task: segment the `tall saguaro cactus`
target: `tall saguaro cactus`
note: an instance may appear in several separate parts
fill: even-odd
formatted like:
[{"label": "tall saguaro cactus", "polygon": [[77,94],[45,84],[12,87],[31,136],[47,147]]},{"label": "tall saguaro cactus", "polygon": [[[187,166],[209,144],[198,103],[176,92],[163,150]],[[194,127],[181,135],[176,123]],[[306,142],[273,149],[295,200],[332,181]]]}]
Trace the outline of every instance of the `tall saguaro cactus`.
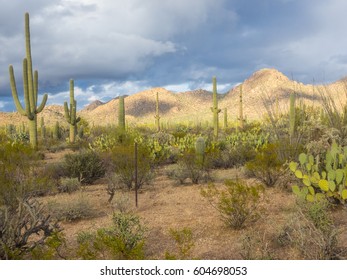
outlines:
[{"label": "tall saguaro cactus", "polygon": [[120,96],[119,98],[119,102],[118,117],[118,125],[120,129],[125,130],[125,111],[124,96]]},{"label": "tall saguaro cactus", "polygon": [[156,109],[155,120],[158,133],[160,130],[160,122],[159,107],[159,94],[157,91],[156,96]]},{"label": "tall saguaro cactus", "polygon": [[77,118],[76,115],[77,102],[74,98],[74,80],[70,79],[70,109],[66,101],[64,102],[65,118],[70,125],[69,132],[69,139],[70,143],[74,143],[75,141],[76,132],[77,124],[80,120],[80,117]]},{"label": "tall saguaro cactus", "polygon": [[243,108],[243,99],[242,101],[243,95],[243,91],[242,84],[240,85],[239,102],[239,125],[240,129],[243,129],[244,125]]},{"label": "tall saguaro cactus", "polygon": [[44,95],[40,106],[37,106],[38,92],[38,73],[37,69],[33,74],[31,51],[30,37],[29,16],[27,12],[25,15],[25,36],[26,56],[23,60],[23,83],[24,99],[25,109],[22,105],[19,100],[16,84],[13,67],[11,64],[9,67],[10,81],[12,94],[17,111],[22,115],[28,117],[29,127],[29,134],[31,146],[36,150],[38,146],[37,131],[37,114],[41,112],[44,108],[46,104],[48,98],[47,94]]},{"label": "tall saguaro cactus", "polygon": [[217,88],[217,84],[216,77],[213,77],[212,81],[213,83],[213,107],[211,107],[211,110],[213,114],[213,118],[214,136],[216,138],[218,138],[219,122],[218,115],[221,111],[222,110],[218,109]]}]

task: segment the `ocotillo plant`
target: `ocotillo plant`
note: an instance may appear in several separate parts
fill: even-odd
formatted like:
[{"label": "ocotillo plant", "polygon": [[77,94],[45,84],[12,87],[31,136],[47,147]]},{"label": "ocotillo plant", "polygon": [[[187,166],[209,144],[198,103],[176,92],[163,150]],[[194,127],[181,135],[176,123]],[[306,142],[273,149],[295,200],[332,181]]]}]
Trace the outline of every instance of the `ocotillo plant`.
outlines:
[{"label": "ocotillo plant", "polygon": [[19,100],[18,95],[14,73],[13,66],[10,64],[9,69],[11,88],[12,94],[17,111],[22,115],[28,117],[29,127],[29,134],[31,146],[36,150],[38,146],[37,133],[37,114],[41,112],[44,108],[48,98],[47,94],[44,95],[41,104],[37,108],[38,90],[38,73],[37,69],[33,74],[31,51],[30,38],[29,15],[27,12],[25,15],[25,36],[26,56],[23,61],[23,83],[24,99],[25,109],[22,105]]},{"label": "ocotillo plant", "polygon": [[211,111],[213,112],[213,118],[214,136],[216,138],[218,138],[218,134],[219,126],[218,121],[219,123],[218,114],[219,114],[221,110],[219,109],[218,108],[217,90],[217,86],[216,77],[213,77],[212,81],[213,83],[213,107],[211,107]]},{"label": "ocotillo plant", "polygon": [[291,92],[290,95],[290,103],[289,120],[289,131],[290,139],[294,139],[293,138],[295,135],[295,120],[295,92]]},{"label": "ocotillo plant", "polygon": [[125,109],[124,100],[124,96],[120,96],[119,98],[119,102],[118,117],[118,125],[120,129],[125,130]]},{"label": "ocotillo plant", "polygon": [[227,128],[228,126],[228,119],[227,112],[227,108],[224,108],[224,128]]},{"label": "ocotillo plant", "polygon": [[240,129],[243,129],[244,125],[243,108],[243,99],[242,101],[243,93],[242,84],[240,85],[239,102],[239,125]]},{"label": "ocotillo plant", "polygon": [[159,94],[157,91],[156,96],[156,111],[155,120],[158,133],[160,130],[160,123],[159,108]]},{"label": "ocotillo plant", "polygon": [[80,117],[77,118],[76,115],[77,102],[74,98],[74,80],[70,79],[70,110],[66,101],[65,103],[64,101],[65,118],[70,125],[69,132],[69,139],[70,143],[74,143],[75,141],[76,132],[77,124],[80,120]]}]

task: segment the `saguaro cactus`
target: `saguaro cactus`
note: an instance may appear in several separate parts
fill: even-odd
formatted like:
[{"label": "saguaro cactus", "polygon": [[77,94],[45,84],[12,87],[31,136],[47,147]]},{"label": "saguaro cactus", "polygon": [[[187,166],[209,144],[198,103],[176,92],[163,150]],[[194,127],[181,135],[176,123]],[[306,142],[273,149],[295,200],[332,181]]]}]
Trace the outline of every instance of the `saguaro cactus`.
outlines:
[{"label": "saguaro cactus", "polygon": [[155,120],[158,133],[160,130],[160,123],[159,108],[159,94],[157,91],[156,96],[156,111]]},{"label": "saguaro cactus", "polygon": [[227,108],[224,108],[224,128],[227,128],[228,126],[228,121]]},{"label": "saguaro cactus", "polygon": [[57,140],[61,138],[60,135],[60,129],[58,120],[55,124],[54,128],[53,129],[53,139]]},{"label": "saguaro cactus", "polygon": [[200,138],[197,138],[195,145],[196,160],[197,160],[198,165],[203,166],[204,162],[205,154],[205,150],[206,146],[205,141],[203,137],[198,137]]},{"label": "saguaro cactus", "polygon": [[211,107],[211,111],[213,112],[213,118],[214,136],[216,138],[218,138],[219,122],[218,115],[221,111],[218,107],[217,90],[217,86],[216,77],[213,77],[212,81],[213,83],[213,107]]},{"label": "saguaro cactus", "polygon": [[45,118],[41,117],[40,128],[41,126],[41,139],[43,139],[43,141],[46,137],[46,129],[44,121],[44,119]]},{"label": "saguaro cactus", "polygon": [[289,131],[290,139],[292,139],[294,137],[295,133],[295,92],[291,92],[290,95],[290,102],[289,119]]},{"label": "saguaro cactus", "polygon": [[243,108],[243,99],[242,101],[243,93],[242,84],[240,85],[239,102],[239,125],[240,129],[243,129],[244,125]]},{"label": "saguaro cactus", "polygon": [[37,114],[41,112],[44,108],[48,98],[47,94],[44,95],[41,104],[37,108],[38,90],[38,73],[37,69],[33,74],[31,51],[30,38],[29,15],[27,12],[25,15],[25,36],[26,56],[23,61],[23,83],[24,99],[25,109],[19,101],[14,72],[12,64],[9,67],[10,81],[12,94],[17,111],[22,115],[28,117],[29,127],[29,134],[31,146],[36,150],[38,145],[37,134]]},{"label": "saguaro cactus", "polygon": [[119,98],[119,102],[118,119],[118,125],[120,129],[125,130],[125,111],[124,96],[120,96]]},{"label": "saguaro cactus", "polygon": [[77,124],[80,120],[80,117],[77,118],[76,115],[77,102],[74,98],[74,80],[70,79],[70,108],[69,110],[67,102],[64,102],[65,117],[67,121],[70,125],[69,132],[69,139],[70,143],[74,143],[75,141],[76,132],[77,128]]}]

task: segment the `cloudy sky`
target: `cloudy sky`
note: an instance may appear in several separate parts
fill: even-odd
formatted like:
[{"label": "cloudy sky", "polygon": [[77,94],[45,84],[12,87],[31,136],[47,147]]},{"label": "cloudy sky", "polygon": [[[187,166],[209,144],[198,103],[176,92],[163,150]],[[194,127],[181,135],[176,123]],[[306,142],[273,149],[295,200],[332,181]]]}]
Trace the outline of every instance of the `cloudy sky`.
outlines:
[{"label": "cloudy sky", "polygon": [[[96,99],[107,101],[119,95],[130,94],[153,87],[163,87],[175,91],[183,91],[200,88],[211,89],[211,76],[218,76],[218,92],[226,92],[236,84],[245,80],[255,71],[265,67],[277,69],[288,76],[305,83],[316,82],[325,83],[339,79],[347,75],[347,36],[345,31],[347,26],[347,1],[343,0],[125,0],[46,0],[18,1],[0,0],[0,111],[10,111],[14,109],[9,84],[8,65],[13,64],[18,85],[21,81],[22,71],[21,66],[24,55],[24,12],[30,12],[33,65],[39,72],[39,84],[40,94],[49,93],[48,104],[61,104],[68,99],[68,82],[72,77],[75,81],[75,95],[80,109],[85,105]],[[21,85],[18,92],[22,95]]]}]

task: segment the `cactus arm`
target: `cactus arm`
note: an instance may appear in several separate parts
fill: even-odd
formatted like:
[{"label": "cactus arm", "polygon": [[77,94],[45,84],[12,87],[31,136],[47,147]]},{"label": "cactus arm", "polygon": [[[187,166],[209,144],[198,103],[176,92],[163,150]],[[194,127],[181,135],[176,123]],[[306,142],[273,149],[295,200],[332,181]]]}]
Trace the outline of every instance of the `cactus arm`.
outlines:
[{"label": "cactus arm", "polygon": [[76,100],[73,100],[72,104],[70,104],[70,110],[71,124],[75,125],[76,117]]},{"label": "cactus arm", "polygon": [[13,68],[12,64],[11,66],[10,64],[9,69],[10,78],[11,90],[12,94],[16,108],[19,113],[24,116],[27,116],[27,112],[26,111],[21,104],[19,100],[18,95],[15,78]]},{"label": "cactus arm", "polygon": [[68,107],[66,100],[64,103],[64,107],[65,117],[66,121],[70,124],[71,123],[70,120],[70,115]]},{"label": "cactus arm", "polygon": [[44,108],[46,104],[48,97],[48,95],[46,94],[44,94],[42,101],[39,107],[37,108],[36,113],[38,113],[42,112],[42,111]]}]

